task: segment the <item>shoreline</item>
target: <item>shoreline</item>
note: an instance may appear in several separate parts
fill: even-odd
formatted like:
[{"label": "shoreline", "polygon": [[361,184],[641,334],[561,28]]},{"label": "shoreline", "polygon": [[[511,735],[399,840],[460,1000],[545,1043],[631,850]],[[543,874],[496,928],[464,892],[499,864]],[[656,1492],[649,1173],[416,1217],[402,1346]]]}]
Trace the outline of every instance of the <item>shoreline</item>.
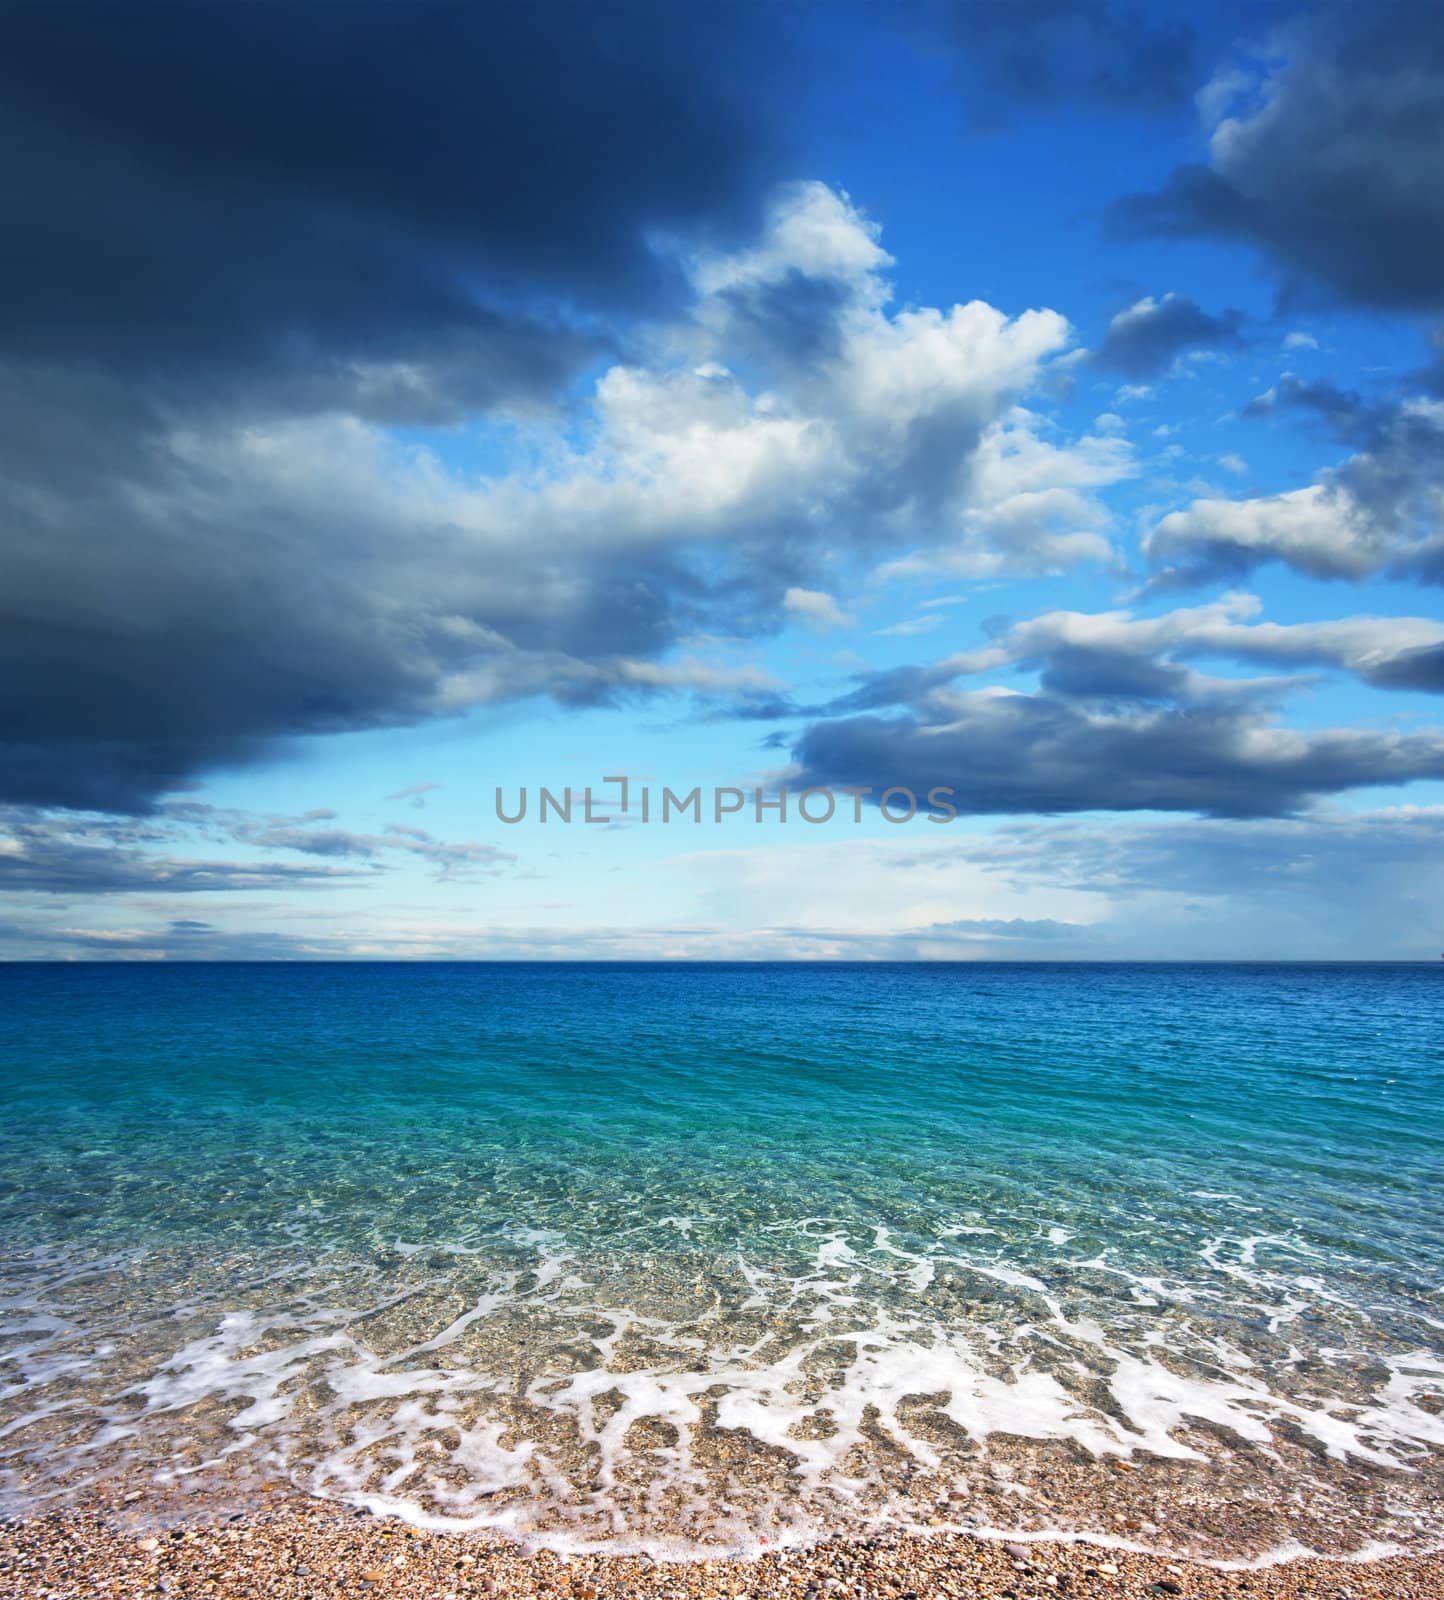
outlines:
[{"label": "shoreline", "polygon": [[0,1600],[69,1600],[73,1597],[166,1595],[178,1600],[310,1600],[343,1593],[373,1600],[492,1600],[940,1600],[1035,1600],[1048,1595],[1188,1596],[1198,1600],[1293,1600],[1300,1596],[1346,1597],[1350,1600],[1435,1600],[1444,1593],[1444,1549],[1337,1557],[1283,1554],[1263,1565],[1205,1561],[1177,1555],[1144,1553],[1109,1543],[975,1532],[878,1530],[869,1537],[841,1536],[749,1557],[665,1559],[641,1555],[571,1554],[501,1542],[493,1532],[435,1532],[339,1504],[289,1494],[272,1503],[227,1515],[214,1509],[165,1525],[146,1526],[143,1503],[102,1503],[6,1519],[0,1563]]}]

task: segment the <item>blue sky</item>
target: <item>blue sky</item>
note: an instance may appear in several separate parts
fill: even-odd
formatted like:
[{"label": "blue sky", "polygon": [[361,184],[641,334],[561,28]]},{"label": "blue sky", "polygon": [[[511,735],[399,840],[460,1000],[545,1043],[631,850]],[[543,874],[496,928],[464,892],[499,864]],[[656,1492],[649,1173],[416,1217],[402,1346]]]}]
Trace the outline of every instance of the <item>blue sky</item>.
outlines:
[{"label": "blue sky", "polygon": [[[1444,344],[1444,25],[1424,8],[1055,4],[770,8],[357,6],[343,36],[324,5],[180,7],[152,0],[120,31],[103,6],[9,19],[11,236],[24,242],[4,274],[6,620],[0,718],[0,953],[9,958],[1426,958],[1444,938]],[[618,772],[653,791],[743,787],[749,809],[722,822],[538,822],[536,790],[594,787]],[[798,789],[953,787],[958,818],[891,823],[870,803],[815,827],[796,818]],[[756,820],[749,797],[787,789],[793,813]],[[506,826],[495,808],[527,788],[533,814]]]}]

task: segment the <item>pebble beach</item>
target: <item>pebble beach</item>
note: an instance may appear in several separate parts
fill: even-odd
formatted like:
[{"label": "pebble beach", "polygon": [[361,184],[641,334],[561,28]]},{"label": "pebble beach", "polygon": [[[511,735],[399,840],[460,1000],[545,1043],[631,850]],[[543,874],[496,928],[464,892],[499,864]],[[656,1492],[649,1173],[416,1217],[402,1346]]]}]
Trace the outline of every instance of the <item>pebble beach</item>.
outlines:
[{"label": "pebble beach", "polygon": [[[1434,1139],[1443,992],[1410,969],[929,972],[442,969],[360,977],[258,969],[138,983],[52,974],[14,993],[9,1050],[34,1068],[10,1085],[0,1158],[0,1597],[114,1596],[598,1600],[940,1600],[953,1595],[1405,1595],[1444,1600],[1444,1352],[1439,1342],[1444,1208]],[[910,1049],[897,1049],[897,1017],[913,1017]],[[401,1050],[393,1018],[418,1019]]]},{"label": "pebble beach", "polygon": [[1193,1600],[1314,1596],[1343,1600],[1435,1600],[1444,1595],[1444,1553],[1393,1556],[1365,1562],[1303,1558],[1260,1567],[1232,1569],[1091,1544],[1001,1540],[948,1532],[925,1535],[880,1532],[866,1539],[830,1540],[749,1560],[656,1561],[644,1556],[567,1555],[500,1544],[487,1535],[432,1533],[362,1512],[297,1499],[260,1510],[148,1530],[129,1521],[129,1508],[93,1508],[12,1521],[4,1529],[0,1592],[8,1600],[69,1600],[73,1597],[170,1596],[177,1600],[311,1600],[348,1594],[372,1600],[531,1600],[954,1600],[1032,1600],[1059,1595],[1099,1598],[1187,1595]]}]

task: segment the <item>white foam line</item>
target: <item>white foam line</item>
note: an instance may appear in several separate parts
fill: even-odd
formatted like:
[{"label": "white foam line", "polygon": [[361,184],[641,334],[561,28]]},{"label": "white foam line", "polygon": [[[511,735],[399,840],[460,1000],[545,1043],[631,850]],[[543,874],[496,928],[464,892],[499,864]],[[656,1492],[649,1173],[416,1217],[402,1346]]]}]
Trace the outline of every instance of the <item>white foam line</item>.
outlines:
[{"label": "white foam line", "polygon": [[[766,1515],[794,1531],[806,1495],[858,1515],[877,1486],[842,1469],[879,1427],[922,1468],[937,1469],[941,1455],[906,1427],[906,1401],[937,1394],[937,1410],[981,1444],[997,1433],[1080,1445],[1096,1458],[1148,1453],[1181,1461],[1205,1458],[1176,1435],[1200,1422],[1213,1423],[1270,1452],[1281,1420],[1307,1431],[1331,1455],[1410,1473],[1424,1453],[1444,1446],[1444,1420],[1419,1403],[1444,1387],[1444,1360],[1424,1347],[1382,1357],[1388,1374],[1363,1401],[1286,1396],[1268,1388],[1256,1363],[1215,1334],[1195,1332],[1185,1353],[1197,1370],[1186,1376],[1153,1352],[1180,1353],[1157,1328],[1134,1331],[1132,1348],[1089,1316],[1068,1316],[1042,1279],[1002,1261],[980,1262],[937,1248],[908,1251],[879,1226],[865,1255],[827,1218],[807,1218],[790,1230],[811,1244],[812,1261],[792,1276],[737,1260],[745,1313],[761,1313],[757,1330],[731,1342],[720,1298],[690,1321],[674,1321],[604,1304],[567,1266],[576,1260],[556,1230],[512,1229],[506,1237],[532,1260],[503,1269],[440,1332],[387,1356],[366,1348],[365,1331],[379,1316],[449,1281],[429,1276],[360,1309],[292,1294],[305,1310],[222,1311],[211,1332],[189,1340],[109,1402],[89,1402],[99,1425],[69,1460],[145,1431],[157,1419],[217,1398],[234,1404],[222,1457],[263,1449],[300,1485],[326,1497],[399,1515],[421,1527],[489,1528],[519,1540],[545,1503],[611,1528],[593,1538],[581,1524],[555,1538],[612,1550],[631,1537],[614,1491],[637,1458],[625,1440],[636,1422],[664,1423],[676,1441],[646,1453],[655,1484],[701,1515],[705,1485],[693,1444],[705,1416],[787,1457],[790,1503],[767,1501]],[[530,1308],[575,1321],[591,1352],[576,1371],[574,1337],[564,1367],[548,1369],[544,1344],[524,1351],[540,1367],[524,1379],[453,1359],[463,1338],[496,1316]],[[47,1385],[104,1363],[44,1346],[78,1336],[73,1322],[44,1308],[43,1297],[14,1297],[9,1309],[34,1321],[20,1393],[33,1389],[39,1401],[10,1431],[82,1403],[43,1398]],[[1035,1300],[998,1299],[1007,1317],[956,1325],[933,1306],[937,1267],[996,1281]],[[594,1488],[580,1495],[541,1443],[515,1439],[517,1398],[576,1427]],[[1274,1235],[1213,1239],[1203,1252],[1221,1273],[1246,1277],[1261,1245],[1295,1245]],[[856,1290],[865,1273],[912,1292],[866,1308]],[[665,1353],[638,1371],[622,1347],[633,1334]],[[1100,1410],[1071,1391],[1079,1379],[1105,1386],[1110,1401]],[[723,1512],[716,1526],[743,1549],[755,1536]],[[1058,1531],[1046,1536],[1107,1543],[1107,1537]],[[790,1311],[784,1337],[769,1324]],[[1130,1276],[1102,1259],[1083,1264]],[[521,1497],[489,1504],[502,1489]]]}]

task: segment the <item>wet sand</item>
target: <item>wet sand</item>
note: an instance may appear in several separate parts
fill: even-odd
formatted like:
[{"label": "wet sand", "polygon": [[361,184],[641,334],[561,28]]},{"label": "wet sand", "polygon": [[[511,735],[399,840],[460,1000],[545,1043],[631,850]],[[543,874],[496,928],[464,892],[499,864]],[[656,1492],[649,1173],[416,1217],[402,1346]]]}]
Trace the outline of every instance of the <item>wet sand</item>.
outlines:
[{"label": "wet sand", "polygon": [[1364,1562],[1306,1558],[1241,1571],[1087,1544],[1004,1541],[950,1532],[841,1539],[749,1560],[659,1561],[638,1557],[530,1553],[484,1534],[434,1533],[333,1505],[280,1495],[264,1509],[150,1527],[135,1518],[143,1507],[107,1505],[12,1521],[4,1525],[0,1596],[28,1600],[69,1600],[73,1596],[171,1596],[178,1600],[313,1600],[343,1593],[373,1600],[487,1600],[515,1596],[551,1600],[930,1600],[941,1597],[1029,1600],[1046,1596],[1115,1597],[1182,1595],[1198,1600],[1312,1596],[1348,1600],[1444,1600],[1444,1553],[1395,1556]]}]

